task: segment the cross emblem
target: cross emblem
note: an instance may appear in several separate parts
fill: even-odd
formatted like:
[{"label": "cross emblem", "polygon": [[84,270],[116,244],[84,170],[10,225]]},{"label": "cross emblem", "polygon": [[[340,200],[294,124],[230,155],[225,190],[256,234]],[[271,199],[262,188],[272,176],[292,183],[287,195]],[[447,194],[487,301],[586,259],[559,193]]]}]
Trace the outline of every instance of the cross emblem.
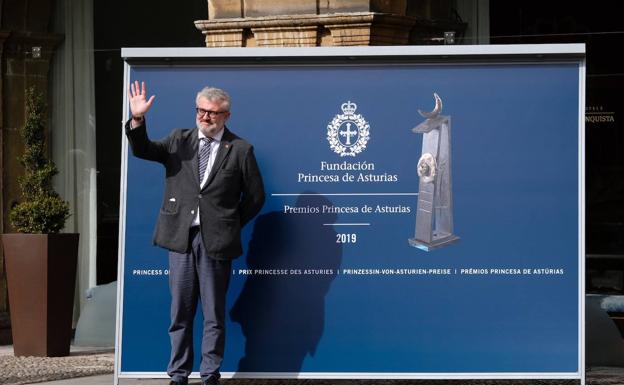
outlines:
[{"label": "cross emblem", "polygon": [[346,140],[345,144],[348,146],[352,145],[351,144],[351,137],[357,135],[357,131],[351,131],[351,123],[346,123],[347,127],[346,130],[340,131],[340,135],[346,137]]}]

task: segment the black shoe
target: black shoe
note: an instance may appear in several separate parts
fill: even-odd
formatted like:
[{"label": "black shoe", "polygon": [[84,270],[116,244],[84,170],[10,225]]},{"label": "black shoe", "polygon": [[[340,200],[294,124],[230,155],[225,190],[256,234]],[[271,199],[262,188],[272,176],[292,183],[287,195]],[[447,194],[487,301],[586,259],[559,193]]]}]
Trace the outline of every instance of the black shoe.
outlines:
[{"label": "black shoe", "polygon": [[188,385],[188,381],[184,380],[185,381],[177,381],[171,380],[169,384],[170,385]]},{"label": "black shoe", "polygon": [[219,381],[216,377],[212,376],[210,377],[202,380],[202,385],[219,385]]}]

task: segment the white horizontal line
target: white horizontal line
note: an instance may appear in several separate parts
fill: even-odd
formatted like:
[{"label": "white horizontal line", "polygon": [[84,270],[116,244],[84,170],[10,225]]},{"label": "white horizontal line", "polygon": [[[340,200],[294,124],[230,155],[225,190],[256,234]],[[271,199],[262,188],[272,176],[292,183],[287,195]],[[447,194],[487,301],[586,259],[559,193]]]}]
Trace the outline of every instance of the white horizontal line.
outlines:
[{"label": "white horizontal line", "polygon": [[271,196],[417,196],[419,193],[272,193]]},{"label": "white horizontal line", "polygon": [[326,223],[322,225],[325,226],[370,226],[370,223],[332,223]]},{"label": "white horizontal line", "polygon": [[[312,372],[220,372],[222,378],[268,379],[443,379],[460,379],[464,380],[479,379],[501,379],[505,380],[512,379],[577,379],[581,378],[580,372],[546,372],[542,373],[534,372],[513,372],[491,373],[486,372],[464,373],[439,373],[417,372]],[[119,372],[118,378],[128,379],[137,378],[169,378],[165,372]],[[195,379],[200,378],[199,372],[194,372],[188,377]]]}]

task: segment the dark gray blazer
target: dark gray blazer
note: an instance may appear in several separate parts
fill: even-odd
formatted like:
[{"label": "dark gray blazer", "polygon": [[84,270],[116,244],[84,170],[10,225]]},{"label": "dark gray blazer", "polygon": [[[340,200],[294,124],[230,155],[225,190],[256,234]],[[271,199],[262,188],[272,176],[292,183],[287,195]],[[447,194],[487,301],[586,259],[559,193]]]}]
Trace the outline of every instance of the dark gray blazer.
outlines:
[{"label": "dark gray blazer", "polygon": [[157,245],[169,250],[182,253],[187,252],[189,229],[196,215],[196,209],[200,208],[201,233],[206,251],[214,259],[233,259],[243,254],[240,237],[241,228],[259,212],[264,202],[265,196],[262,179],[251,145],[225,128],[215,161],[204,188],[200,189],[197,153],[199,144],[197,129],[177,129],[171,132],[169,136],[159,141],[151,141],[147,134],[145,124],[132,129],[128,120],[125,129],[133,154],[140,158],[158,162],[164,165],[166,173],[165,190],[153,241]]}]

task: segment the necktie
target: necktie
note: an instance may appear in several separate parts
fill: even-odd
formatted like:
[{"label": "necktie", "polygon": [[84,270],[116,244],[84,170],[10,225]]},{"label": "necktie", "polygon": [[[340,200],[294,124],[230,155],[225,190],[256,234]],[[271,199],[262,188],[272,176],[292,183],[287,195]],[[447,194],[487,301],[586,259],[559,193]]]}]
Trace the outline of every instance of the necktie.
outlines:
[{"label": "necktie", "polygon": [[201,139],[201,146],[200,146],[198,159],[199,165],[199,181],[201,185],[208,163],[210,155],[211,149],[211,143],[214,142],[212,138],[205,137]]}]

